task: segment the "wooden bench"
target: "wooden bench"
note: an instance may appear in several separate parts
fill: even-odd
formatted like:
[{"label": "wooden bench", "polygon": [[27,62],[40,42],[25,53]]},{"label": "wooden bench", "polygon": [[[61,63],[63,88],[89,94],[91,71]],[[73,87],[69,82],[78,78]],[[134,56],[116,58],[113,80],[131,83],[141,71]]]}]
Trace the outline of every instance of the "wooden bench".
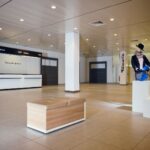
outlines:
[{"label": "wooden bench", "polygon": [[46,133],[48,133],[61,128],[77,123],[86,119],[86,103],[85,99],[81,98],[52,98],[48,100],[44,100],[36,102],[28,102],[27,105],[27,127]]}]

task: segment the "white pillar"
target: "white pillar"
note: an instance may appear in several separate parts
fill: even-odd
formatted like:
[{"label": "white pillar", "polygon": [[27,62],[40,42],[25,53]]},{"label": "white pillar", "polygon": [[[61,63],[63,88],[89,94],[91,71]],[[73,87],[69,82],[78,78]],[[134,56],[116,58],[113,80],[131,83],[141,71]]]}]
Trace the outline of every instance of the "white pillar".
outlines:
[{"label": "white pillar", "polygon": [[119,58],[120,56],[119,61],[120,66],[119,69],[119,83],[123,85],[126,85],[127,83],[127,69],[126,65],[127,63],[127,55],[125,51],[121,51],[120,54]]},{"label": "white pillar", "polygon": [[76,92],[80,91],[79,76],[79,33],[77,32],[68,32],[70,33],[66,33],[65,38],[65,91],[72,92]]}]

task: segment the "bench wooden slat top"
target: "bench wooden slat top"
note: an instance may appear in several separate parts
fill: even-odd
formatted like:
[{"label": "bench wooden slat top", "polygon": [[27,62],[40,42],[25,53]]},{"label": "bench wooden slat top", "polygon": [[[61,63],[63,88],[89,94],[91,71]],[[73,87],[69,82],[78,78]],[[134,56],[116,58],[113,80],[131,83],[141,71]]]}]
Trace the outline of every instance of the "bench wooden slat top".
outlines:
[{"label": "bench wooden slat top", "polygon": [[42,100],[34,102],[28,102],[27,105],[30,106],[36,106],[37,104],[37,107],[41,107],[40,106],[44,108],[45,109],[53,109],[57,108],[62,107],[73,105],[85,102],[85,99],[83,98],[70,98],[66,97],[60,98],[60,97],[58,98],[51,98],[47,100]]}]

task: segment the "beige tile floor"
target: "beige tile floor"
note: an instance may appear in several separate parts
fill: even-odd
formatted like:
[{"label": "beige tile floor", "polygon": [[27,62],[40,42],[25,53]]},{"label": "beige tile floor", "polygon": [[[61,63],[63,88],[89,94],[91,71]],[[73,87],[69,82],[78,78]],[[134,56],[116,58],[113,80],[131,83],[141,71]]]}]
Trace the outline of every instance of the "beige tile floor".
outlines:
[{"label": "beige tile floor", "polygon": [[[69,93],[64,93],[64,85],[54,86],[50,86],[42,88],[36,89],[16,90],[0,91],[0,150],[150,150],[150,119],[143,118],[141,114],[133,113],[130,106],[131,102],[131,85],[127,86],[122,86],[111,84],[104,85],[102,84],[81,84],[81,92],[75,94]],[[72,97],[85,97],[87,101],[87,120],[83,122],[60,130],[49,134],[43,134],[32,129],[26,128],[26,103],[29,101],[35,101],[41,99],[47,99],[52,96],[57,97],[67,96]]]}]

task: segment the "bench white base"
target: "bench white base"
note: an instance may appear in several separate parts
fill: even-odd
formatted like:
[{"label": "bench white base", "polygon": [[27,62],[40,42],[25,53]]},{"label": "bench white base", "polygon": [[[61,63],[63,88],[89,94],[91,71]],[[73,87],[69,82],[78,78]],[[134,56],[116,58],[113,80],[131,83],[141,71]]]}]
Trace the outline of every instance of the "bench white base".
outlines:
[{"label": "bench white base", "polygon": [[60,129],[65,127],[70,126],[74,124],[76,124],[85,120],[87,119],[85,118],[71,122],[70,123],[59,126],[58,127],[47,130],[43,130],[33,126],[27,124],[27,127],[31,128],[38,131],[45,133],[49,133]]}]

